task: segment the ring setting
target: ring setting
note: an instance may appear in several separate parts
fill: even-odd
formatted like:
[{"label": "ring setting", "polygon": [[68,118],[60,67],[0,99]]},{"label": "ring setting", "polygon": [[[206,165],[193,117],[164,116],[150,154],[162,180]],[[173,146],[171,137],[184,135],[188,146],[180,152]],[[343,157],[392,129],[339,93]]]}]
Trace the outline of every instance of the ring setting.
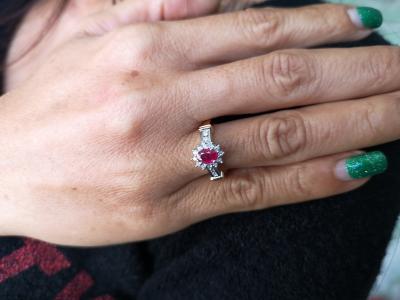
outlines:
[{"label": "ring setting", "polygon": [[212,141],[211,133],[212,127],[209,123],[199,128],[201,142],[193,151],[193,156],[192,160],[196,162],[196,167],[200,168],[203,170],[207,170],[211,176],[210,180],[216,180],[220,179],[224,177],[224,173],[219,169],[219,165],[223,163],[222,156],[223,158],[224,153],[222,150],[220,145],[215,145]]}]

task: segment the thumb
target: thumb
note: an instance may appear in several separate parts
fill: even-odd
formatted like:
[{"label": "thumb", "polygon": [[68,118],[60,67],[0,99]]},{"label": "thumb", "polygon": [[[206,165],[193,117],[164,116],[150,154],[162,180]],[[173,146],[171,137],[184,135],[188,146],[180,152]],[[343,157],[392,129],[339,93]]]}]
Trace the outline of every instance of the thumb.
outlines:
[{"label": "thumb", "polygon": [[169,20],[175,20],[206,15],[216,11],[219,8],[220,0],[129,0],[131,1],[120,2],[96,14],[91,16],[83,23],[82,28],[83,33],[87,35],[102,35],[117,28],[138,22],[143,22]]},{"label": "thumb", "polygon": [[221,0],[161,0],[160,2],[163,8],[163,19],[168,20],[173,20],[182,19],[201,16],[213,13],[217,11],[220,5]]},{"label": "thumb", "polygon": [[163,19],[168,20],[177,19],[181,19],[201,16],[217,12],[225,12],[234,11],[246,8],[258,3],[264,2],[266,0],[166,0],[154,1],[152,2],[158,2],[158,4],[163,6]]},{"label": "thumb", "polygon": [[234,11],[244,9],[252,6],[258,3],[265,2],[265,0],[219,0],[220,4],[219,7],[218,12],[223,12]]}]

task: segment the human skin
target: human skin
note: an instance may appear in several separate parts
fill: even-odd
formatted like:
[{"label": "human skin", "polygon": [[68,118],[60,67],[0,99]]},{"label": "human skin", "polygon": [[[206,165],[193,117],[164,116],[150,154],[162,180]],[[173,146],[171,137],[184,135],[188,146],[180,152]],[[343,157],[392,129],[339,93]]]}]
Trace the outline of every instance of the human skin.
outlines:
[{"label": "human skin", "polygon": [[[60,244],[93,246],[148,239],[174,232],[199,221],[222,214],[258,209],[316,199],[352,190],[364,184],[368,179],[344,180],[335,173],[338,163],[353,154],[346,152],[399,139],[400,134],[398,81],[400,53],[397,47],[376,47],[348,49],[279,50],[290,48],[302,48],[365,37],[369,32],[354,25],[349,18],[347,6],[320,5],[295,10],[279,9],[250,10],[177,22],[126,24],[94,32],[78,30],[42,56],[39,46],[8,70],[6,82],[9,92],[2,97],[0,116],[0,156],[8,158],[0,163],[6,177],[1,179],[1,217],[3,235],[22,235]],[[227,174],[225,179],[213,182],[190,161],[191,149],[198,144],[197,128],[203,121],[225,115],[267,112],[272,110],[277,112],[216,125],[214,138],[226,151],[225,167]],[[10,59],[21,53],[24,29],[36,20],[33,13],[24,22],[10,50]]]},{"label": "human skin", "polygon": [[[60,17],[49,29],[48,21],[53,19],[54,14],[61,0],[47,1],[41,0],[36,4],[26,17],[14,40],[8,58],[9,68],[6,80],[7,90],[13,89],[33,73],[39,65],[43,63],[54,49],[70,39],[79,35],[100,35],[117,28],[134,23],[165,20],[184,19],[219,12],[224,12],[241,9],[252,4],[259,2],[259,0],[231,0],[227,1],[215,0],[153,0],[149,1],[135,0],[124,1],[120,0],[105,0],[91,1],[69,0],[67,5]],[[42,37],[41,41],[37,46],[36,42]]]}]

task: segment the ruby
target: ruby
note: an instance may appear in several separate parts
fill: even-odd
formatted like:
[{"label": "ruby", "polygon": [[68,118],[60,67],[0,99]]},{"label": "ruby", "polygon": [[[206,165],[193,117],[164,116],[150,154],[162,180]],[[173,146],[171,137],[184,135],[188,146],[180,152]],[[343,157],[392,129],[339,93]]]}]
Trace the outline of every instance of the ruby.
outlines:
[{"label": "ruby", "polygon": [[205,164],[213,164],[218,158],[218,152],[214,150],[208,149],[210,148],[205,148],[199,152],[199,157],[200,155],[201,161]]}]

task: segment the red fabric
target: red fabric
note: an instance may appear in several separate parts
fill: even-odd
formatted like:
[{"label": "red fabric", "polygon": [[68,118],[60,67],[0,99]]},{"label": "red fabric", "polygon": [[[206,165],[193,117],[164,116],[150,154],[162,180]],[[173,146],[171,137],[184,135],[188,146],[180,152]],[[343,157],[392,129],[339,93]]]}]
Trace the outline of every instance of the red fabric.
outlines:
[{"label": "red fabric", "polygon": [[13,252],[9,255],[4,257],[0,260],[0,283],[1,283],[10,278],[16,276],[20,273],[34,266],[38,266],[42,272],[49,276],[53,275],[66,268],[70,267],[70,263],[61,252],[57,250],[54,246],[32,240],[26,239],[23,247]]},{"label": "red fabric", "polygon": [[84,271],[82,271],[74,277],[72,281],[68,283],[62,291],[56,296],[55,300],[79,300],[86,291],[94,284],[93,280],[89,274]]},{"label": "red fabric", "polygon": [[[41,242],[29,239],[25,239],[22,247],[16,250],[0,259],[0,284],[16,276],[33,267],[37,266],[46,276],[50,277],[55,275],[61,271],[71,267],[71,263],[65,255],[54,246]],[[86,271],[82,270],[69,282],[65,286],[57,295],[53,300],[79,300],[94,284],[94,280]],[[97,297],[92,300],[113,300],[114,298],[108,295]]]}]

